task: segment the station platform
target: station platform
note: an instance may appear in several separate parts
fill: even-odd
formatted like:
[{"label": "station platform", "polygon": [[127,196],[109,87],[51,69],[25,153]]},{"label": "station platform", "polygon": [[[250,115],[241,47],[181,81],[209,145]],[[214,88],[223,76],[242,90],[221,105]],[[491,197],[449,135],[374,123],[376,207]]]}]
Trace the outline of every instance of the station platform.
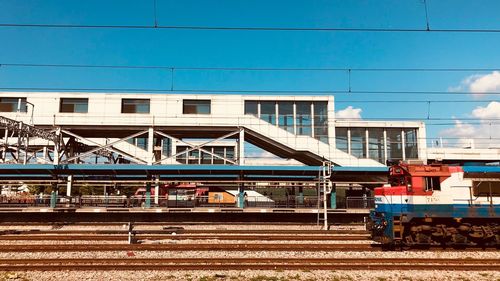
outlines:
[{"label": "station platform", "polygon": [[[79,208],[69,207],[47,208],[30,207],[24,208],[17,208],[0,208],[0,213],[14,213],[21,212],[44,213],[52,212],[53,213],[67,212],[82,213],[112,213],[116,212],[121,213],[250,213],[295,213],[316,214],[319,212],[323,212],[323,209],[301,208],[199,208],[201,207],[193,208],[125,208],[107,207],[109,208],[99,207],[85,207]],[[340,213],[365,214],[369,214],[369,209],[327,209],[328,213],[336,214]]]},{"label": "station platform", "polygon": [[[11,208],[0,208],[0,221],[5,222],[124,222],[226,222],[285,222],[312,223],[318,220],[318,213],[323,210],[311,209],[273,208],[274,209],[258,208],[147,208],[110,208],[94,207],[76,208],[72,207],[44,208],[33,207],[23,208],[9,207]],[[328,220],[332,223],[363,222],[369,214],[369,209],[328,209]]]}]

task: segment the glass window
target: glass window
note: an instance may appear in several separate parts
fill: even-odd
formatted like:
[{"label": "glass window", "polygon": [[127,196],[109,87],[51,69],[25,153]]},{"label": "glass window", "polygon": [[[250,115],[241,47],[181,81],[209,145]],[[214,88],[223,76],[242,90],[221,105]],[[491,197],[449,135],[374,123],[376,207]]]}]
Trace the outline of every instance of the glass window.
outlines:
[{"label": "glass window", "polygon": [[440,178],[438,177],[424,177],[424,187],[425,191],[441,190],[440,183]]},{"label": "glass window", "polygon": [[[212,157],[211,155],[207,153],[202,151],[201,157],[202,155],[201,164],[211,164],[212,162]],[[208,148],[204,148],[209,150],[211,149]]]},{"label": "glass window", "polygon": [[278,115],[279,127],[289,132],[293,133],[294,131],[294,127],[293,122],[294,124],[293,115],[293,102],[278,102]]},{"label": "glass window", "polygon": [[369,136],[368,140],[369,152],[369,158],[377,161],[381,163],[384,163],[384,138],[383,129],[381,128],[369,128],[368,130]]},{"label": "glass window", "polygon": [[122,113],[144,113],[148,114],[150,111],[150,100],[148,99],[122,99]]},{"label": "glass window", "polygon": [[20,113],[21,112],[27,112],[27,103],[26,98],[22,97],[3,97],[1,98],[0,99],[0,112],[17,112],[19,108]]},{"label": "glass window", "polygon": [[418,157],[417,136],[417,129],[406,129],[404,130],[405,138],[405,155],[406,159],[417,159]]},{"label": "glass window", "polygon": [[60,103],[60,112],[65,113],[87,113],[88,111],[88,98],[61,98]]},{"label": "glass window", "polygon": [[183,114],[210,114],[211,112],[211,101],[209,100],[183,100]]},{"label": "glass window", "polygon": [[327,143],[328,141],[328,127],[327,120],[328,116],[327,111],[327,102],[314,102],[314,134],[315,138]]},{"label": "glass window", "polygon": [[296,122],[295,120],[298,135],[304,135],[311,136],[312,134],[312,128],[311,107],[311,102],[296,102]]},{"label": "glass window", "polygon": [[172,154],[172,142],[170,138],[163,138],[162,141],[162,154],[165,156],[171,156]]},{"label": "glass window", "polygon": [[234,147],[226,147],[226,157],[227,159],[235,161],[235,154]]},{"label": "glass window", "polygon": [[352,155],[358,158],[366,158],[366,133],[365,128],[351,128],[351,155]]},{"label": "glass window", "polygon": [[[222,157],[225,157],[224,148],[225,147],[214,147],[213,153]],[[226,160],[217,157],[213,157],[213,163],[216,164],[224,164],[224,161]]]},{"label": "glass window", "polygon": [[189,149],[185,146],[177,146],[176,149],[176,154],[180,153],[180,154],[176,156],[176,160],[182,164],[187,164],[187,153],[181,153]]},{"label": "glass window", "polygon": [[245,114],[251,115],[258,116],[258,102],[256,101],[245,101]]},{"label": "glass window", "polygon": [[273,101],[265,101],[261,102],[261,119],[265,121],[274,125],[276,124],[276,106],[275,108],[276,103]]},{"label": "glass window", "polygon": [[348,153],[348,129],[346,128],[337,127],[339,128],[335,128],[336,138],[336,148],[347,153]]},{"label": "glass window", "polygon": [[136,138],[136,146],[142,149],[147,150],[148,142],[148,138],[141,137],[137,137],[139,138]]},{"label": "glass window", "polygon": [[400,160],[403,158],[402,151],[402,142],[401,129],[397,128],[395,129],[388,129],[386,130],[387,134],[387,146],[388,160]]},{"label": "glass window", "polygon": [[200,150],[196,149],[189,152],[189,155],[188,164],[198,164],[200,160]]}]

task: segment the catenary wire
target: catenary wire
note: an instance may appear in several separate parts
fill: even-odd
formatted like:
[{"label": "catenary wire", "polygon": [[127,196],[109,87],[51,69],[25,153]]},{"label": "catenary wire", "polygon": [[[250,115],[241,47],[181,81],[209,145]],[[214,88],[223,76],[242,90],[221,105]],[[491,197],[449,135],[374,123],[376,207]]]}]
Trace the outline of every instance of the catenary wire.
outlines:
[{"label": "catenary wire", "polygon": [[405,32],[422,33],[426,32],[431,33],[500,33],[500,29],[480,28],[482,29],[452,28],[435,28],[431,29],[423,28],[359,28],[355,27],[351,28],[339,27],[326,27],[322,28],[304,27],[262,27],[240,26],[204,26],[160,25],[156,26],[152,25],[93,25],[71,24],[33,24],[11,23],[0,23],[0,27],[31,28],[62,28],[85,29],[153,29],[176,30],[195,30],[218,31],[279,31],[302,32],[310,32],[314,31],[319,32]]}]

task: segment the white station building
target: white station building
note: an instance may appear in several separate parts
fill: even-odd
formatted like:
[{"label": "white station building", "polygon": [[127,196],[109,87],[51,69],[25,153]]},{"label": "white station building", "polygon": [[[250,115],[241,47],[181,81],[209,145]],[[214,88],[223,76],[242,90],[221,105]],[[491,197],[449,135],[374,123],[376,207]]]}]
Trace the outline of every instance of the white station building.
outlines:
[{"label": "white station building", "polygon": [[[334,96],[271,96],[207,94],[199,95],[48,92],[0,92],[0,115],[6,120],[12,120],[53,132],[64,140],[64,149],[45,139],[32,137],[21,142],[7,131],[2,137],[3,147],[1,161],[8,164],[17,152],[16,162],[43,163],[79,163],[103,161],[96,155],[100,151],[109,151],[121,157],[113,159],[117,163],[121,162],[148,164],[194,164],[265,165],[271,161],[267,158],[260,158],[248,148],[255,146],[265,151],[262,155],[276,155],[285,164],[289,162],[311,165],[318,165],[327,160],[338,166],[374,167],[384,166],[387,160],[444,160],[458,157],[462,161],[487,161],[500,159],[500,149],[470,154],[471,150],[434,148],[430,154],[426,144],[425,122],[344,120],[335,120]],[[9,149],[15,153],[7,153]]]}]

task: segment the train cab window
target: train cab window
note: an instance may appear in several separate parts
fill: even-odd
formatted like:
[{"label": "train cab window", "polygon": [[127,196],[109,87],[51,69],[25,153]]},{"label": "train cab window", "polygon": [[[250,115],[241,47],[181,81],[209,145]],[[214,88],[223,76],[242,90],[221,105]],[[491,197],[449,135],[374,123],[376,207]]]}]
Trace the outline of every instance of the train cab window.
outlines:
[{"label": "train cab window", "polygon": [[441,190],[440,183],[440,178],[438,177],[424,177],[424,185],[425,191],[432,191]]},{"label": "train cab window", "polygon": [[391,187],[396,186],[401,186],[406,185],[406,182],[405,177],[401,176],[397,176],[399,177],[391,177],[389,180],[389,184],[390,182]]},{"label": "train cab window", "polygon": [[500,182],[496,181],[473,181],[473,195],[476,197],[481,196],[486,197],[490,196],[491,197],[499,197],[500,195]]}]

